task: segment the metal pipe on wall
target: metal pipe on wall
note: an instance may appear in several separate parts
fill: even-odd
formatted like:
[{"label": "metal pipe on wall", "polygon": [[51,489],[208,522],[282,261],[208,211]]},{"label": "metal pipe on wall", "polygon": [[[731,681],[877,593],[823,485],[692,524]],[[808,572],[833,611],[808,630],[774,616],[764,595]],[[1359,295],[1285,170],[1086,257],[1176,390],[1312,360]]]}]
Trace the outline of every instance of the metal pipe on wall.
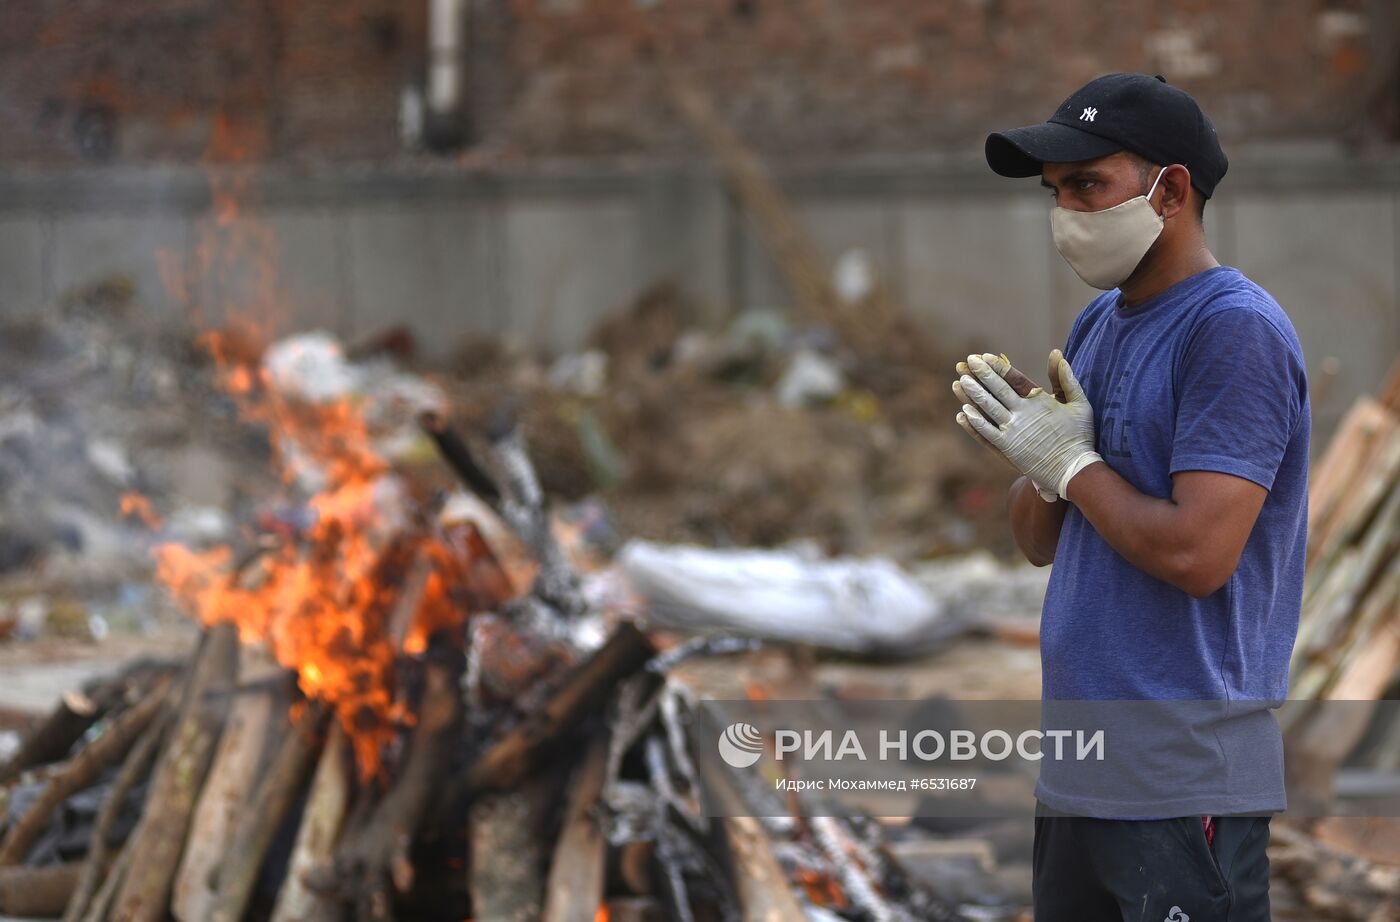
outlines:
[{"label": "metal pipe on wall", "polygon": [[468,0],[428,0],[428,56],[426,86],[427,131],[426,139],[430,147],[442,150],[460,146],[466,139],[466,25]]}]

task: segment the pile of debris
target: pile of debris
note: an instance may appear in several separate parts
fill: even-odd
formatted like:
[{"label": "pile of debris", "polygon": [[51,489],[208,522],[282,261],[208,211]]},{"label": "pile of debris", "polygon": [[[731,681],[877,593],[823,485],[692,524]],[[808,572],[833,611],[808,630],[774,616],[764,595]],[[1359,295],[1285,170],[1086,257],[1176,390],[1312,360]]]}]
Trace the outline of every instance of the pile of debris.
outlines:
[{"label": "pile of debris", "polygon": [[469,342],[434,376],[451,395],[455,422],[466,431],[482,431],[506,392],[512,394],[529,429],[546,489],[566,501],[601,496],[624,533],[663,542],[740,547],[771,547],[802,537],[819,542],[826,554],[886,555],[905,562],[981,547],[1011,552],[1002,517],[1002,498],[1012,478],[1011,468],[988,465],[951,421],[957,410],[949,387],[954,363],[920,337],[893,331],[886,362],[864,363],[829,327],[797,321],[772,311],[747,311],[717,331],[694,324],[694,312],[672,288],[662,286],[643,295],[634,306],[599,325],[587,350],[549,362],[494,339]]},{"label": "pile of debris", "polygon": [[[344,347],[325,334],[297,334],[275,344],[283,363],[268,369],[292,394],[367,400],[405,416],[416,407],[452,407],[454,425],[481,433],[503,409],[517,414],[532,437],[543,487],[554,499],[606,509],[593,533],[612,551],[618,534],[710,546],[771,547],[801,538],[820,542],[823,554],[880,555],[906,563],[982,547],[1009,551],[999,503],[1012,472],[987,466],[948,421],[955,409],[947,389],[948,366],[917,337],[892,332],[889,362],[860,360],[828,327],[794,321],[777,312],[749,311],[721,330],[698,327],[687,303],[664,285],[598,327],[589,350],[552,360],[494,338],[466,344],[451,360],[427,367],[429,378],[400,371],[395,360],[413,349],[405,336],[378,336]],[[87,638],[165,624],[166,606],[148,591],[151,544],[170,541],[199,547],[226,543],[249,521],[264,529],[295,528],[299,511],[266,503],[276,486],[263,433],[240,423],[235,400],[210,384],[210,360],[192,328],[151,317],[122,279],[109,279],[72,294],[44,316],[2,321],[0,466],[0,638],[51,633]],[[416,428],[399,425],[394,460],[431,462]],[[270,347],[226,333],[219,346],[231,355],[261,354]],[[422,479],[436,488],[451,486],[429,470]]]}]

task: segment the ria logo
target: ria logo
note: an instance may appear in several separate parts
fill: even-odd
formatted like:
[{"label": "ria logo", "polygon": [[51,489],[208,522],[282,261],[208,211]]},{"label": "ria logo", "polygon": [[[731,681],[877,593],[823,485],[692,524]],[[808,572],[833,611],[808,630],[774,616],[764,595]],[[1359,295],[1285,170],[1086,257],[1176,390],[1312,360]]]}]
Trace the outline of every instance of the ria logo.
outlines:
[{"label": "ria logo", "polygon": [[739,722],[729,725],[719,737],[718,748],[722,759],[730,766],[736,768],[746,768],[755,764],[762,754],[763,742],[760,732],[751,724]]},{"label": "ria logo", "polygon": [[1175,905],[1170,908],[1167,918],[1163,922],[1190,922],[1190,916],[1185,913],[1180,907]]}]

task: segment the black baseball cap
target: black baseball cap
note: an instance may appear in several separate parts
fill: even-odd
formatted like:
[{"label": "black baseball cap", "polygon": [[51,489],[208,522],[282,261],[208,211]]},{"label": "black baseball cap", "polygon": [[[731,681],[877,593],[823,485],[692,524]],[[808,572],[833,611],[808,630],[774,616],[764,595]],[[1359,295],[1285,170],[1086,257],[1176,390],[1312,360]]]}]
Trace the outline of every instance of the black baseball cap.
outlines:
[{"label": "black baseball cap", "polygon": [[1164,77],[1130,73],[1104,75],[1088,83],[1065,100],[1046,123],[991,133],[984,144],[987,161],[995,173],[1010,177],[1040,176],[1044,162],[1072,162],[1095,159],[1123,150],[1134,152],[1159,165],[1182,164],[1190,171],[1192,182],[1208,199],[1229,166],[1212,123],[1189,93],[1167,83]]}]

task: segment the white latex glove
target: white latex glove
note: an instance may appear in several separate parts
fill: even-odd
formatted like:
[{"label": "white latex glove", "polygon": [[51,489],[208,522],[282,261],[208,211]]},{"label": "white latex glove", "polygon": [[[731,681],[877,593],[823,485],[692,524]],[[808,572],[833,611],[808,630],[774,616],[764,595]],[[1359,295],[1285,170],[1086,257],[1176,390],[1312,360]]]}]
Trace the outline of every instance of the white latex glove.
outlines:
[{"label": "white latex glove", "polygon": [[[1008,463],[1011,463],[999,449],[973,428],[965,413],[959,412],[956,417],[957,423],[969,436]],[[996,355],[983,352],[982,357],[997,374],[1005,378],[1011,367],[1010,361],[1004,354]],[[972,372],[965,361],[957,363],[958,380],[953,381],[952,389],[959,403],[964,404],[970,403],[970,398],[963,389],[960,378]],[[1032,482],[1041,498],[1048,503],[1053,503],[1061,499],[1054,490]],[[1036,387],[1026,396],[1032,396],[1040,391],[1040,387]],[[1052,382],[1056,379],[1052,369]]]},{"label": "white latex glove", "polygon": [[1044,390],[1023,398],[980,356],[969,356],[968,365],[973,374],[960,377],[960,385],[972,402],[963,406],[963,413],[974,430],[998,449],[1044,493],[1050,490],[1064,498],[1070,480],[1083,468],[1103,458],[1095,451],[1095,428],[1093,410],[1069,364],[1056,349],[1050,356],[1052,387],[1057,379],[1066,402],[1062,402]]}]

